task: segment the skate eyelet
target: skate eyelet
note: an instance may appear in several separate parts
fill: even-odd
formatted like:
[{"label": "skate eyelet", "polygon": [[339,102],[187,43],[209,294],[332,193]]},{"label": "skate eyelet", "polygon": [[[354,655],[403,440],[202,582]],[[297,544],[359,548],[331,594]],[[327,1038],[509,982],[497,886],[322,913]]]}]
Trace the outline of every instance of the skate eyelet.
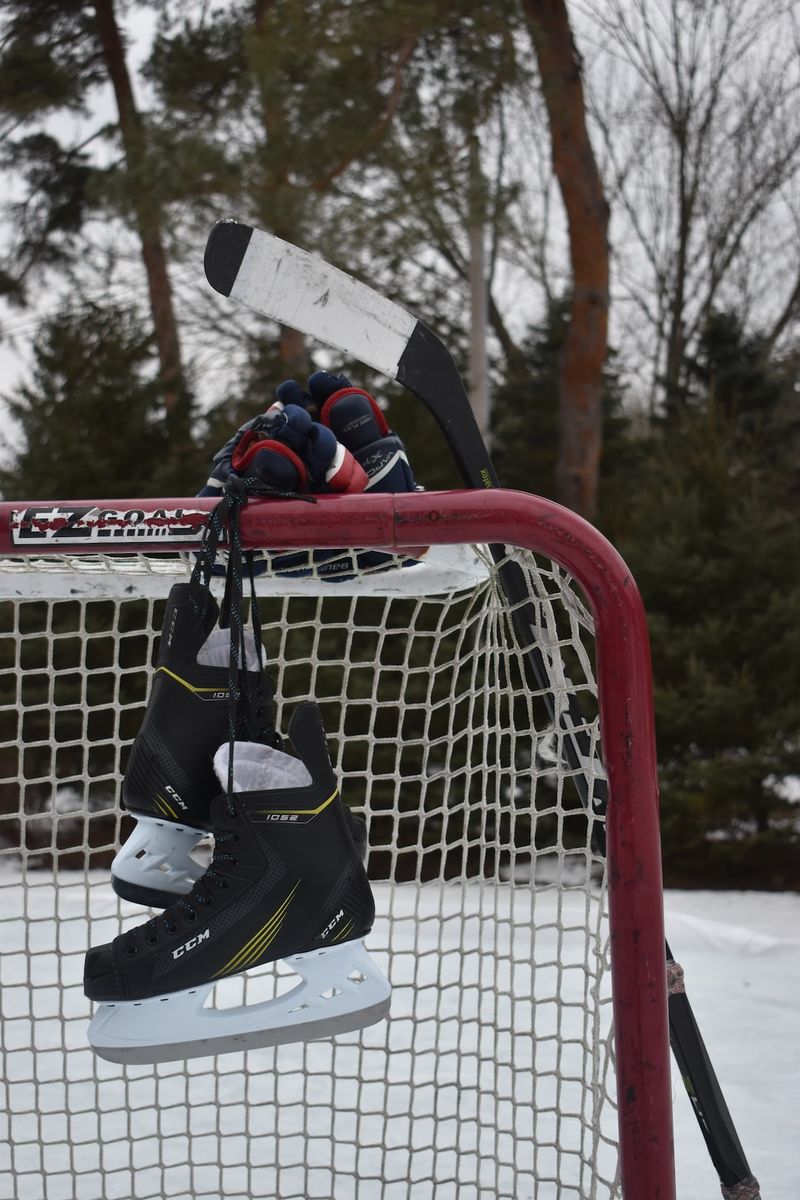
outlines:
[{"label": "skate eyelet", "polygon": [[155,946],[158,941],[157,935],[152,936],[148,936],[144,938],[145,942],[148,946]]},{"label": "skate eyelet", "polygon": [[135,956],[138,952],[138,946],[127,946],[125,950],[126,956],[131,957]]},{"label": "skate eyelet", "polygon": [[197,920],[197,913],[192,910],[185,912],[185,919],[189,922],[193,922]]},{"label": "skate eyelet", "polygon": [[165,922],[165,928],[168,933],[172,935],[177,932],[177,926],[174,924],[169,924]]}]

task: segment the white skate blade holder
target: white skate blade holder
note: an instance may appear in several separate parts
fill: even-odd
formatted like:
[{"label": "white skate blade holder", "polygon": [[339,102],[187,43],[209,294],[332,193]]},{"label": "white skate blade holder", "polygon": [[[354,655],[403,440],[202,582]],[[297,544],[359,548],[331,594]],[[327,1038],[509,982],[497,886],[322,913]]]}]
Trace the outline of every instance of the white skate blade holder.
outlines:
[{"label": "white skate blade holder", "polygon": [[192,852],[201,840],[208,835],[203,830],[187,825],[176,824],[145,815],[136,815],[136,826],[113,860],[111,870],[115,878],[138,888],[160,890],[174,893],[176,898],[189,893],[206,868],[192,857]]},{"label": "white skate blade holder", "polygon": [[285,961],[303,980],[286,994],[257,1004],[218,1009],[202,1007],[214,982],[203,983],[189,989],[143,1000],[100,1004],[87,1033],[94,1052],[107,1061],[129,1064],[148,1064],[327,1038],[373,1025],[388,1016],[391,988],[359,940],[287,957]]}]

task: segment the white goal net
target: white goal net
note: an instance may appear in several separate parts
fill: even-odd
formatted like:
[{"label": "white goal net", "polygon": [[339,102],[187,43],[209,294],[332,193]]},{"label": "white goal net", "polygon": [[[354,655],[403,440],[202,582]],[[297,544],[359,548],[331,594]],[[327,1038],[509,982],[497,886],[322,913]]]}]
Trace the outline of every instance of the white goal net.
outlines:
[{"label": "white goal net", "polygon": [[[590,1200],[620,1196],[606,864],[598,848],[603,818],[589,820],[577,781],[601,776],[593,617],[565,569],[524,549],[505,548],[524,575],[536,621],[531,633],[548,671],[546,688],[532,682],[495,563],[481,546],[433,547],[422,566],[363,572],[339,581],[258,579],[265,648],[282,732],[295,703],[308,698],[320,703],[344,800],[369,823],[369,862],[378,918],[367,945],[393,986],[391,1020],[338,1039],[151,1066],[121,1067],[95,1058],[85,1039],[90,1007],[81,990],[84,952],[143,919],[142,910],[114,896],[109,863],[130,826],[117,805],[127,754],[144,713],[167,590],[188,571],[180,556],[56,557],[0,560],[0,918],[4,1135],[0,1140],[0,1198],[20,1200],[321,1198]],[[218,1004],[265,999],[286,986],[286,968],[267,966],[218,986]],[[578,767],[566,751],[562,717],[571,704],[589,749]]]}]

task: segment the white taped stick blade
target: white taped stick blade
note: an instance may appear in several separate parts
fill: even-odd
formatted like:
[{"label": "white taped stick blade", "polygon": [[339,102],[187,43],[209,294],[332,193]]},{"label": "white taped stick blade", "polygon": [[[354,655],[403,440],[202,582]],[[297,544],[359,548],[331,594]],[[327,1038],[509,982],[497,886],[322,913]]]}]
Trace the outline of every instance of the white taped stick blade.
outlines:
[{"label": "white taped stick blade", "polygon": [[206,253],[206,276],[213,287],[265,316],[300,331],[395,378],[401,357],[418,321],[403,308],[337,268],[279,238],[232,221],[222,221],[211,230]]}]

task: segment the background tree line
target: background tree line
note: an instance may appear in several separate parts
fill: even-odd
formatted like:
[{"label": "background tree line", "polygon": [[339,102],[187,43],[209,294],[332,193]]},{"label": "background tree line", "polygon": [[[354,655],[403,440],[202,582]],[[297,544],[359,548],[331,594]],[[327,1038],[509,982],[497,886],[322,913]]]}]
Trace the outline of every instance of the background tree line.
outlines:
[{"label": "background tree line", "polygon": [[[6,184],[3,328],[27,352],[24,379],[4,392],[17,446],[0,472],[5,497],[192,494],[204,479],[209,455],[237,422],[262,408],[279,378],[306,373],[314,350],[293,329],[269,329],[216,297],[201,280],[202,247],[213,219],[233,214],[321,253],[426,317],[457,352],[504,484],[557,498],[594,519],[624,553],[645,594],[654,652],[666,867],[672,882],[797,886],[800,837],[784,780],[800,773],[800,712],[795,683],[800,605],[800,537],[797,530],[800,109],[794,6],[781,0],[615,0],[602,6],[546,0],[388,2],[343,5],[327,0],[202,0],[126,6],[118,0],[6,0],[0,11],[0,164]],[[458,485],[427,415],[353,364],[353,378],[380,386],[421,481],[429,488]],[[125,36],[148,8],[157,24],[146,54]]]}]

